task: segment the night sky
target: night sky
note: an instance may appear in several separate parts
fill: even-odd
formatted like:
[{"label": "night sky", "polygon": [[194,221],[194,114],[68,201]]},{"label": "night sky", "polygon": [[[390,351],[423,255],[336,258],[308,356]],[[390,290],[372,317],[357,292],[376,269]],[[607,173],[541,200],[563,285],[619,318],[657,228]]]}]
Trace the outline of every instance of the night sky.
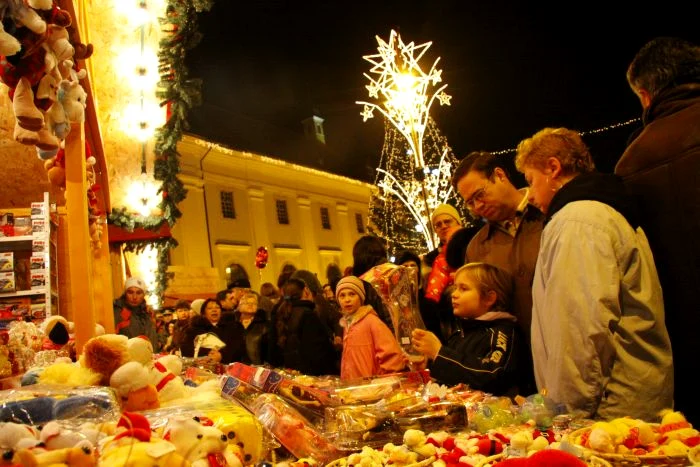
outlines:
[{"label": "night sky", "polygon": [[[343,2],[333,0],[281,1],[250,1],[218,0],[211,11],[200,15],[201,44],[188,53],[190,77],[203,79],[203,105],[191,112],[191,132],[224,144],[289,159],[295,158],[269,148],[270,139],[294,138],[302,133],[301,120],[315,112],[325,119],[326,142],[336,160],[329,170],[371,181],[380,156],[384,129],[380,117],[363,124],[357,100],[368,100],[363,73],[371,67],[361,56],[376,53],[376,35],[387,41],[392,28],[407,42],[433,42],[423,66],[428,66],[439,56],[447,93],[453,96],[450,107],[433,106],[431,112],[458,159],[475,150],[497,151],[514,148],[520,140],[547,126],[564,126],[581,131],[593,130],[641,116],[641,107],[625,81],[625,69],[637,50],[651,38],[669,34],[698,42],[698,17],[680,6],[680,2],[655,2],[651,8],[636,2],[565,2],[553,7],[527,5],[523,2],[426,0],[421,2],[384,0]],[[586,136],[600,171],[611,171],[634,125]]]}]

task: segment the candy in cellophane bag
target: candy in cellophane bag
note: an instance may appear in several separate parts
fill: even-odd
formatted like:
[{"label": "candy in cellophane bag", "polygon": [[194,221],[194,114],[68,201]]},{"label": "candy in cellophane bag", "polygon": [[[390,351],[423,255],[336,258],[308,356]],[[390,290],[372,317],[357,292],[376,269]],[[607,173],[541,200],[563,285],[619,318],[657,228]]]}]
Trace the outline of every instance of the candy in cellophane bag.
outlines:
[{"label": "candy in cellophane bag", "polygon": [[390,314],[396,338],[401,347],[413,363],[423,361],[424,357],[412,346],[412,331],[417,328],[425,329],[419,310],[417,293],[418,276],[416,268],[409,268],[386,262],[372,268],[360,277],[372,285],[379,295]]}]

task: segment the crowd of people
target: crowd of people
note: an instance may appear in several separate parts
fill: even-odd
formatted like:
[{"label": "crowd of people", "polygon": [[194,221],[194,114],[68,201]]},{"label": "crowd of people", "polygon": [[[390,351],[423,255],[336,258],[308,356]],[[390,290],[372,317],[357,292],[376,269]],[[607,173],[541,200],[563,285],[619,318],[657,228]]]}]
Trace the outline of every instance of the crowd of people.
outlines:
[{"label": "crowd of people", "polygon": [[[310,375],[337,374],[346,379],[385,374],[426,365],[435,379],[445,384],[463,383],[499,395],[529,395],[541,390],[574,413],[595,418],[634,417],[655,420],[660,410],[676,406],[692,423],[700,424],[700,411],[692,393],[696,328],[700,320],[694,290],[700,283],[700,253],[694,236],[700,229],[700,47],[678,38],[658,38],[643,46],[628,67],[627,80],[643,107],[643,128],[632,137],[613,174],[599,173],[579,132],[564,128],[546,128],[523,140],[516,149],[515,168],[524,175],[528,187],[517,187],[503,156],[478,151],[468,154],[453,171],[452,184],[477,222],[467,225],[453,206],[443,204],[433,210],[430,221],[440,245],[423,256],[411,251],[396,252],[394,263],[417,271],[416,304],[425,326],[413,329],[411,346],[424,358],[422,364],[408,359],[395,337],[395,317],[369,281],[368,272],[389,262],[385,241],[369,234],[360,238],[353,247],[353,265],[342,272],[335,264],[328,270],[324,286],[313,272],[284,267],[277,285],[265,283],[257,294],[244,279],[201,303],[178,302],[173,313],[164,312],[158,325],[153,325],[143,300],[145,288],[141,279],[129,278],[124,295],[115,301],[115,322],[119,333],[147,336],[159,350],[226,363],[235,361],[291,368]],[[198,345],[198,336],[210,333],[226,346],[209,348]]]}]

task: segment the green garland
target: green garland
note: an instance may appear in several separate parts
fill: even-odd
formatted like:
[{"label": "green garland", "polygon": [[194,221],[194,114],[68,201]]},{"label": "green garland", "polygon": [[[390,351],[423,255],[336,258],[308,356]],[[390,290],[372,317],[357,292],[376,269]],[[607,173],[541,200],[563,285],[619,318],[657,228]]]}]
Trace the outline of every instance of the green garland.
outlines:
[{"label": "green garland", "polygon": [[[156,131],[154,173],[154,178],[162,182],[158,192],[163,196],[158,206],[163,216],[141,216],[132,214],[125,208],[113,209],[106,219],[109,223],[130,231],[139,228],[156,231],[166,222],[172,227],[182,214],[177,205],[187,196],[187,191],[178,177],[180,170],[177,145],[188,126],[186,119],[188,111],[201,102],[201,80],[189,78],[185,61],[186,51],[195,47],[202,37],[198,30],[198,13],[210,10],[215,0],[168,0],[165,17],[159,19],[168,35],[160,41],[160,49],[158,54],[160,79],[158,87],[157,97],[161,99],[161,106],[167,106],[169,115],[166,124]],[[170,249],[178,245],[174,239],[152,241],[125,242],[126,251],[142,251],[145,246],[150,245],[159,249],[156,293],[160,296],[167,286],[167,269]]]}]

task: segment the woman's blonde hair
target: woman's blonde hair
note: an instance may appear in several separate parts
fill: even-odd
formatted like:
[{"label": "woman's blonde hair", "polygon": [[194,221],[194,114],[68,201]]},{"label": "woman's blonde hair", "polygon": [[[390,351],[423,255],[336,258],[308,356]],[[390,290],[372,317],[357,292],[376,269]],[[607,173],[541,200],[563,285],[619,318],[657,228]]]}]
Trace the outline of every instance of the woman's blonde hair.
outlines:
[{"label": "woman's blonde hair", "polygon": [[487,263],[477,262],[473,262],[460,267],[455,274],[455,281],[460,274],[467,274],[475,282],[479,289],[479,294],[483,297],[487,295],[491,290],[496,294],[496,300],[490,310],[510,312],[514,286],[513,279],[510,273],[502,269]]},{"label": "woman's blonde hair", "polygon": [[591,172],[595,170],[595,166],[588,148],[578,132],[564,128],[544,128],[531,137],[520,142],[517,149],[515,164],[518,171],[523,172],[526,166],[542,169],[546,166],[547,159],[553,157],[559,160],[564,175],[570,175]]}]

